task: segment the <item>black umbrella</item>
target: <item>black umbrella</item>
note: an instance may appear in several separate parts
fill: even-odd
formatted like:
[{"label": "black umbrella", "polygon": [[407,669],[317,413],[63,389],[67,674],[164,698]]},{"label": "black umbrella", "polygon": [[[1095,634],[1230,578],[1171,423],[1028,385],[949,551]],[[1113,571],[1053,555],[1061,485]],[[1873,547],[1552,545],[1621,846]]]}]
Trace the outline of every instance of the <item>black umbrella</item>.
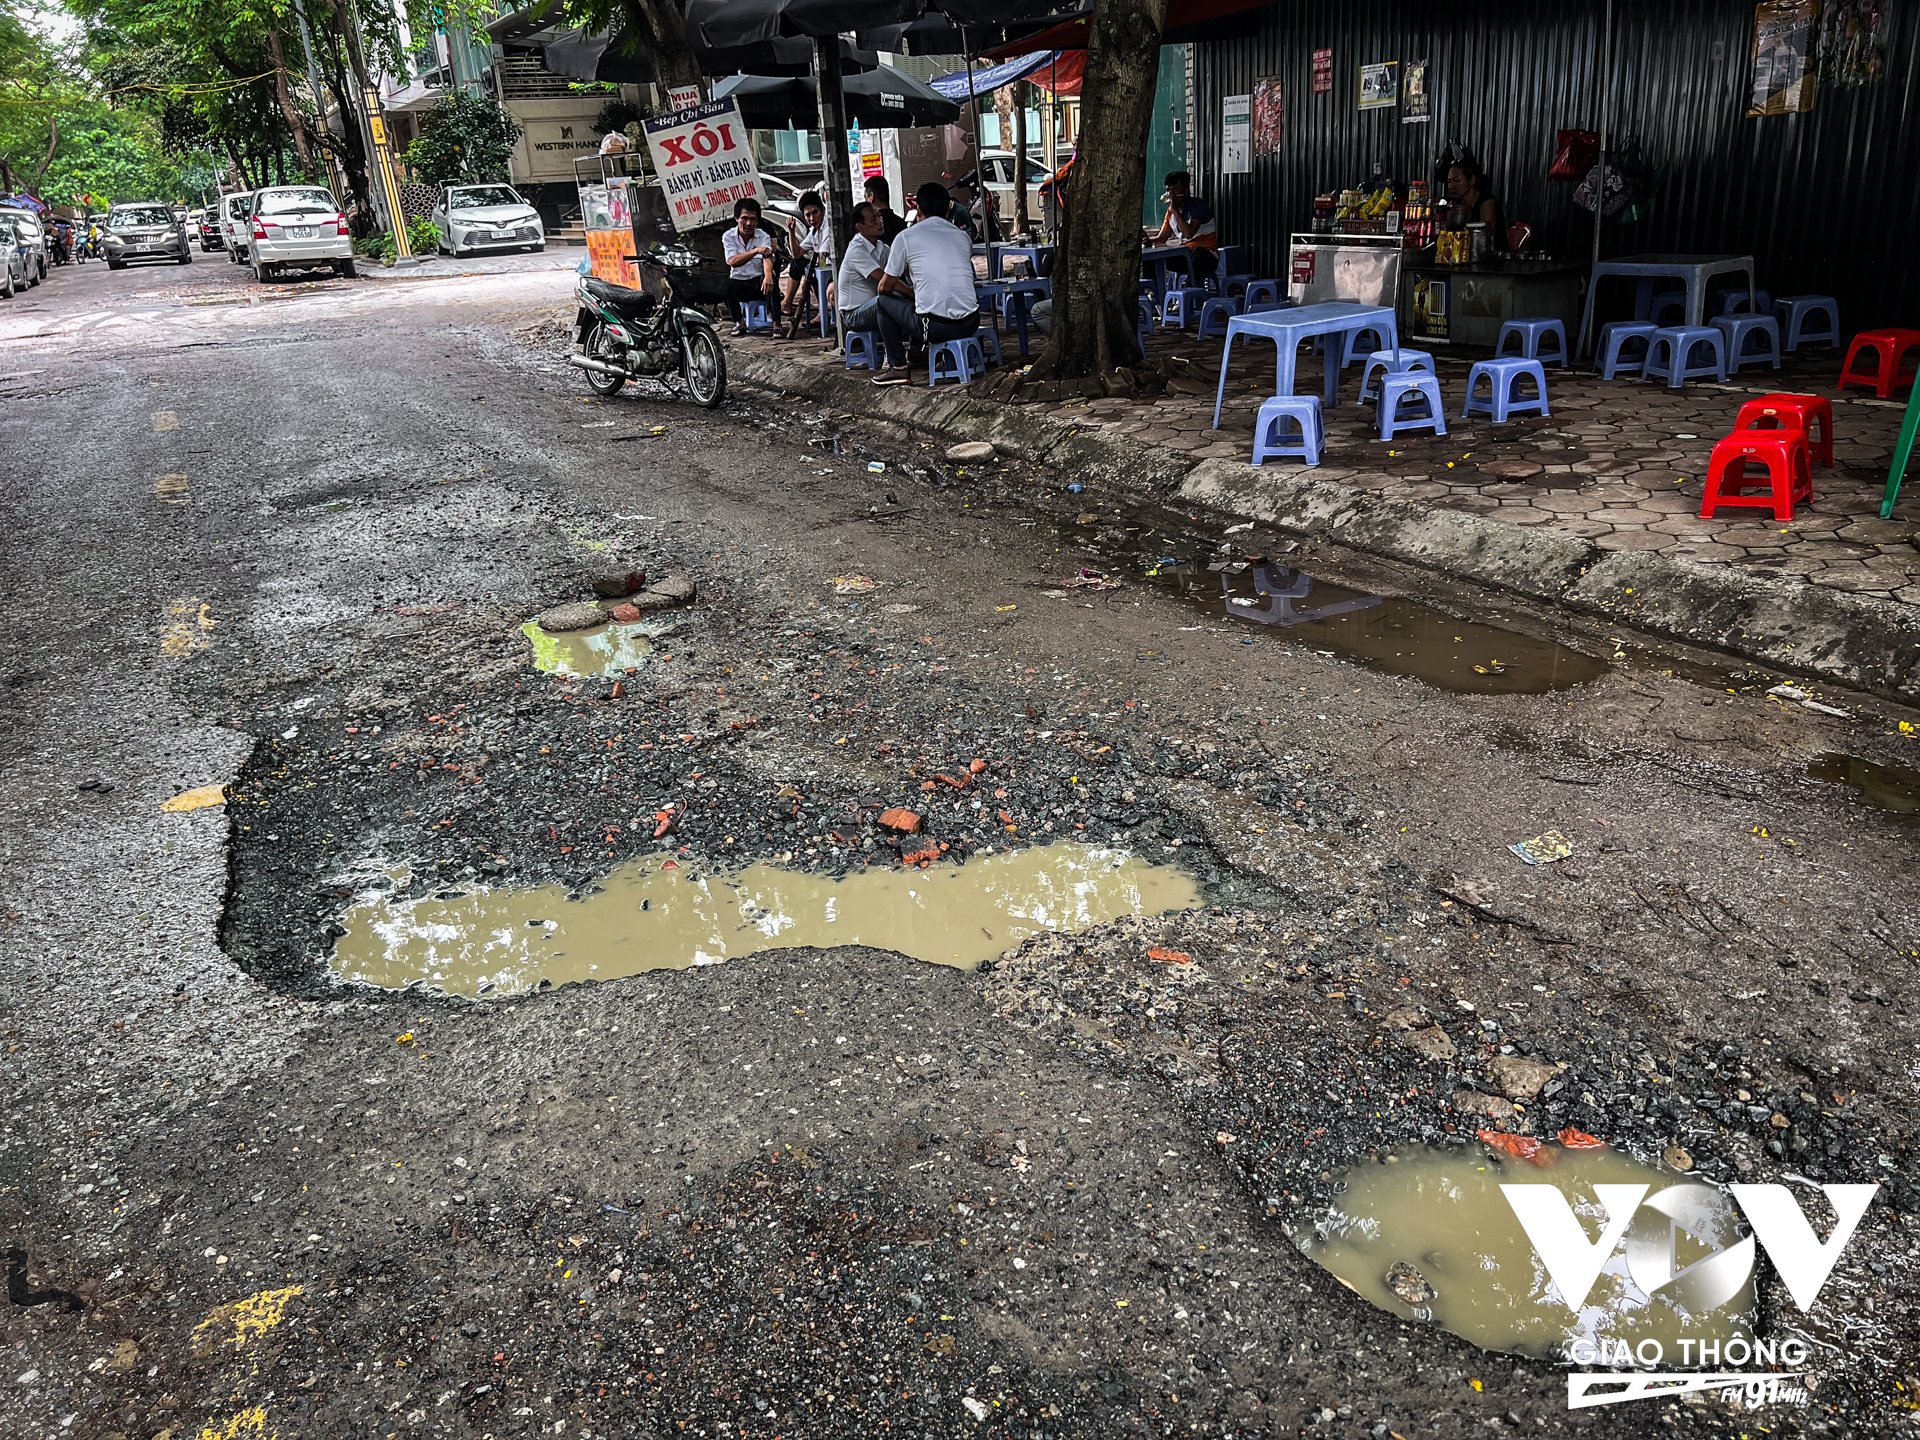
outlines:
[{"label": "black umbrella", "polygon": [[718,48],[762,42],[780,35],[820,37],[906,24],[918,19],[928,7],[928,0],[694,0],[688,10],[689,25],[702,43]]},{"label": "black umbrella", "polygon": [[[961,107],[907,74],[883,65],[870,72],[847,77],[843,83],[847,119],[865,128],[915,128],[950,123],[960,118]],[[742,76],[720,81],[714,88],[713,99],[733,98],[746,125],[755,128],[816,127],[819,122],[818,92],[812,77],[785,78]]]},{"label": "black umbrella", "polygon": [[[609,32],[591,33],[571,27],[532,38],[531,43],[543,46],[543,65],[549,73],[601,83],[651,83],[658,79],[651,52],[643,48],[637,55],[627,55]],[[813,43],[805,38],[777,37],[769,41],[722,50],[693,46],[702,72],[710,76],[739,74],[799,76],[812,74]],[[876,54],[844,40],[840,42],[843,68],[848,72],[869,70],[879,63]]]}]

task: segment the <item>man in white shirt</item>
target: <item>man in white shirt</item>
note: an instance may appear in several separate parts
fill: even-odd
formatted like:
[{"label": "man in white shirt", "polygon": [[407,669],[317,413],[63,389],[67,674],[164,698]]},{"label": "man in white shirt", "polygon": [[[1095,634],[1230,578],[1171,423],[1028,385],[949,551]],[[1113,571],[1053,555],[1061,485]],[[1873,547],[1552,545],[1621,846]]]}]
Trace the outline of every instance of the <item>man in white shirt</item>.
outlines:
[{"label": "man in white shirt", "polygon": [[944,218],[952,205],[946,188],[931,180],[916,192],[918,219],[892,243],[879,283],[878,320],[889,367],[874,376],[875,384],[909,384],[912,348],[923,352],[932,344],[974,335],[980,327],[971,238]]},{"label": "man in white shirt", "polygon": [[856,208],[854,216],[854,232],[838,275],[836,297],[840,312],[842,335],[878,331],[878,283],[891,249],[883,240],[884,218],[876,206],[868,201]]},{"label": "man in white shirt", "polygon": [[788,220],[789,253],[783,290],[783,309],[790,322],[788,338],[794,338],[804,321],[807,308],[806,293],[817,267],[832,268],[832,236],[827,224],[824,202],[817,192],[807,191],[798,200],[801,221]]},{"label": "man in white shirt", "polygon": [[734,207],[735,226],[723,235],[723,251],[730,271],[727,286],[728,301],[735,319],[733,335],[746,335],[744,305],[748,301],[764,299],[770,302],[777,293],[774,262],[775,247],[758,229],[762,208],[752,198],[742,198]]}]

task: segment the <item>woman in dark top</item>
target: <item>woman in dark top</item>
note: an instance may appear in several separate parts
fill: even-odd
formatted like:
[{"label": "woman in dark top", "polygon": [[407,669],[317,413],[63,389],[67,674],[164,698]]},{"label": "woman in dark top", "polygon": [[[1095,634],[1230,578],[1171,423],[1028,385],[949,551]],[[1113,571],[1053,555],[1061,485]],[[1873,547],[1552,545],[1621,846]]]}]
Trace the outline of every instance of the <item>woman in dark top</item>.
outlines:
[{"label": "woman in dark top", "polygon": [[1507,249],[1506,225],[1501,202],[1493,192],[1490,179],[1471,156],[1452,163],[1447,173],[1447,189],[1450,202],[1449,222],[1457,227],[1482,221],[1488,225],[1493,250],[1498,253]]}]

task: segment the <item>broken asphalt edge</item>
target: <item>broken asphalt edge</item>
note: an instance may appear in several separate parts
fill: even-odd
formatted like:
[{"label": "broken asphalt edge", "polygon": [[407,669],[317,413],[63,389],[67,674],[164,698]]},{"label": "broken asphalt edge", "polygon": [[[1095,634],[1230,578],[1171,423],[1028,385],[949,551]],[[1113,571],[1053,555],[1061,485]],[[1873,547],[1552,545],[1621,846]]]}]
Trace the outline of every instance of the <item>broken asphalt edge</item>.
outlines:
[{"label": "broken asphalt edge", "polygon": [[972,399],[963,389],[871,385],[865,372],[843,373],[769,354],[735,351],[730,358],[737,381],[953,439],[990,441],[1004,454],[1085,473],[1106,487],[1161,504],[1173,499],[1616,621],[1652,635],[1712,649],[1908,704],[1920,704],[1920,607],[1643,552],[1607,550],[1581,538],[1385,496],[1304,471],[1191,456],[1030,411]]}]

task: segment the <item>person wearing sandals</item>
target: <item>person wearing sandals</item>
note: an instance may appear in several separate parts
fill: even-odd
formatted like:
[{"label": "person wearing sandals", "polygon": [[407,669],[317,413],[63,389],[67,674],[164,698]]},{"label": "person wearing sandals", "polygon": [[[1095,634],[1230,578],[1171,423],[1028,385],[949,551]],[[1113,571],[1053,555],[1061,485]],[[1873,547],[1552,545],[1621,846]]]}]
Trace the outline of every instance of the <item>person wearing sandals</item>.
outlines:
[{"label": "person wearing sandals", "polygon": [[734,206],[735,226],[723,235],[723,250],[728,266],[727,299],[735,320],[733,336],[742,336],[747,333],[744,305],[749,302],[764,299],[771,303],[778,292],[774,265],[775,248],[770,237],[759,233],[761,206],[752,198],[742,198]]},{"label": "person wearing sandals", "polygon": [[807,191],[799,198],[800,222],[788,219],[787,228],[791,258],[787,261],[783,292],[783,313],[788,319],[788,338],[795,336],[804,322],[808,306],[808,290],[817,267],[832,265],[832,236],[827,224],[824,202],[817,192]]},{"label": "person wearing sandals", "polygon": [[924,353],[933,343],[969,337],[978,331],[980,321],[970,236],[945,218],[951,211],[951,200],[945,186],[929,180],[916,194],[918,218],[892,243],[879,281],[878,320],[888,366],[873,378],[874,384],[893,385],[909,383],[912,350]]},{"label": "person wearing sandals", "polygon": [[890,248],[883,238],[885,224],[884,213],[872,202],[862,202],[854,211],[854,234],[839,270],[836,288],[836,301],[839,308],[841,333],[873,332],[879,329],[877,283],[884,271]]}]

